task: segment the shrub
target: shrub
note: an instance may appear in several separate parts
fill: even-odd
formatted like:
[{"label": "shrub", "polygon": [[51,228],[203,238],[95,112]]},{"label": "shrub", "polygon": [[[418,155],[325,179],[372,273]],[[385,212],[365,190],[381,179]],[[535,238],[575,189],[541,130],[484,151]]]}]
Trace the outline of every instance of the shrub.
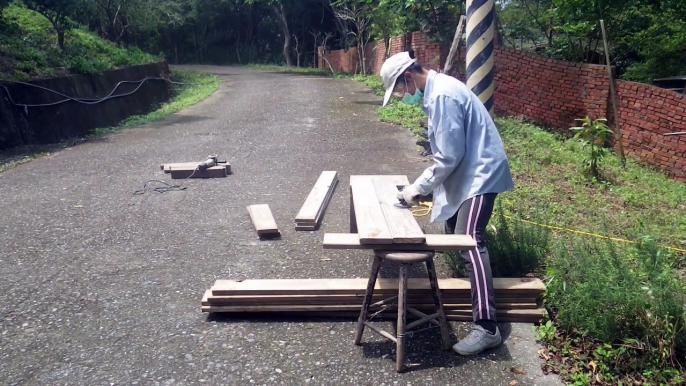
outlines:
[{"label": "shrub", "polygon": [[546,294],[546,303],[553,306],[560,328],[568,333],[582,333],[586,339],[598,339],[616,349],[602,359],[610,369],[634,370],[640,373],[647,369],[652,373],[654,369],[668,370],[682,366],[686,352],[686,307],[685,284],[673,268],[674,256],[659,248],[651,237],[644,237],[634,246],[624,249],[610,242],[602,242],[592,239],[570,238],[559,244],[549,261],[548,273],[551,279]]},{"label": "shrub", "polygon": [[[503,210],[501,201],[497,199],[497,210],[491,220],[486,232],[485,238],[490,256],[492,272],[494,277],[523,277],[528,274],[539,271],[549,251],[551,242],[551,233],[548,229],[521,221],[521,219],[514,219],[508,220]],[[465,276],[466,272],[464,268],[462,259],[458,252],[448,252],[443,255],[456,276]],[[544,222],[539,214],[536,218],[538,222]]]}]

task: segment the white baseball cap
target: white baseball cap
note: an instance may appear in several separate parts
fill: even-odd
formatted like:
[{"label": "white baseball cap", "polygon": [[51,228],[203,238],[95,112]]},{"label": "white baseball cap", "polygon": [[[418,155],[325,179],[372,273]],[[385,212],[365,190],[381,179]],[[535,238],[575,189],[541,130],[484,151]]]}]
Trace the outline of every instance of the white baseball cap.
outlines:
[{"label": "white baseball cap", "polygon": [[409,52],[400,52],[388,58],[383,64],[380,71],[380,75],[383,81],[386,90],[384,95],[383,106],[385,106],[389,101],[398,78],[406,70],[413,64],[416,62],[416,59],[412,58]]}]

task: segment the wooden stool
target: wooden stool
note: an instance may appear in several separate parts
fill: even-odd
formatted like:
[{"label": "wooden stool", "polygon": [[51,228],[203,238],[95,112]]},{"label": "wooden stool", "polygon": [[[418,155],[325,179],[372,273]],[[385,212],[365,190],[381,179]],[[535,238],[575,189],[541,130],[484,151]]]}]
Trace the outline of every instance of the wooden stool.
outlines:
[{"label": "wooden stool", "polygon": [[[448,322],[445,316],[433,261],[434,252],[411,252],[383,251],[377,250],[369,279],[363,304],[358,321],[355,341],[356,345],[360,345],[365,326],[386,338],[396,343],[396,370],[401,373],[404,367],[405,351],[405,331],[429,322],[440,326],[444,349],[448,351],[451,347]],[[435,306],[437,312],[429,315],[423,313],[413,308],[406,307],[408,269],[410,265],[424,262],[426,265]],[[400,263],[398,295],[375,303],[370,305],[382,260],[394,261]],[[397,336],[395,336],[371,324],[367,317],[370,307],[383,306],[397,300],[398,304]],[[415,321],[406,325],[406,311],[420,318]]]}]

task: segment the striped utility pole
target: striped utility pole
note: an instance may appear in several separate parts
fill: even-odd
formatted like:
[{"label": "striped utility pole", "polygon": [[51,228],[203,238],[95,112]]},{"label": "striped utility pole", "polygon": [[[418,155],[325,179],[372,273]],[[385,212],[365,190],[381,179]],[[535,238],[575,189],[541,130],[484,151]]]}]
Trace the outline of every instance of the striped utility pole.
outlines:
[{"label": "striped utility pole", "polygon": [[467,24],[466,28],[467,40],[466,68],[467,80],[467,86],[479,97],[493,117],[494,96],[494,73],[493,69],[494,65],[493,55],[494,43],[494,19],[495,13],[494,0],[467,0]]}]

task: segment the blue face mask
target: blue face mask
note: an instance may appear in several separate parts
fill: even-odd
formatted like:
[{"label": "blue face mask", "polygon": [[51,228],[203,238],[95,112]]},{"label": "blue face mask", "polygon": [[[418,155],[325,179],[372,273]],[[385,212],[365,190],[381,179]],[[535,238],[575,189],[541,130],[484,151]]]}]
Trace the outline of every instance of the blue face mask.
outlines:
[{"label": "blue face mask", "polygon": [[[406,91],[403,97],[401,101],[404,103],[412,105],[415,104],[419,104],[423,96],[423,92],[419,90],[416,86],[416,81],[415,83],[415,92],[414,94],[410,94]],[[407,90],[407,83],[405,79],[406,86],[406,90]]]}]

